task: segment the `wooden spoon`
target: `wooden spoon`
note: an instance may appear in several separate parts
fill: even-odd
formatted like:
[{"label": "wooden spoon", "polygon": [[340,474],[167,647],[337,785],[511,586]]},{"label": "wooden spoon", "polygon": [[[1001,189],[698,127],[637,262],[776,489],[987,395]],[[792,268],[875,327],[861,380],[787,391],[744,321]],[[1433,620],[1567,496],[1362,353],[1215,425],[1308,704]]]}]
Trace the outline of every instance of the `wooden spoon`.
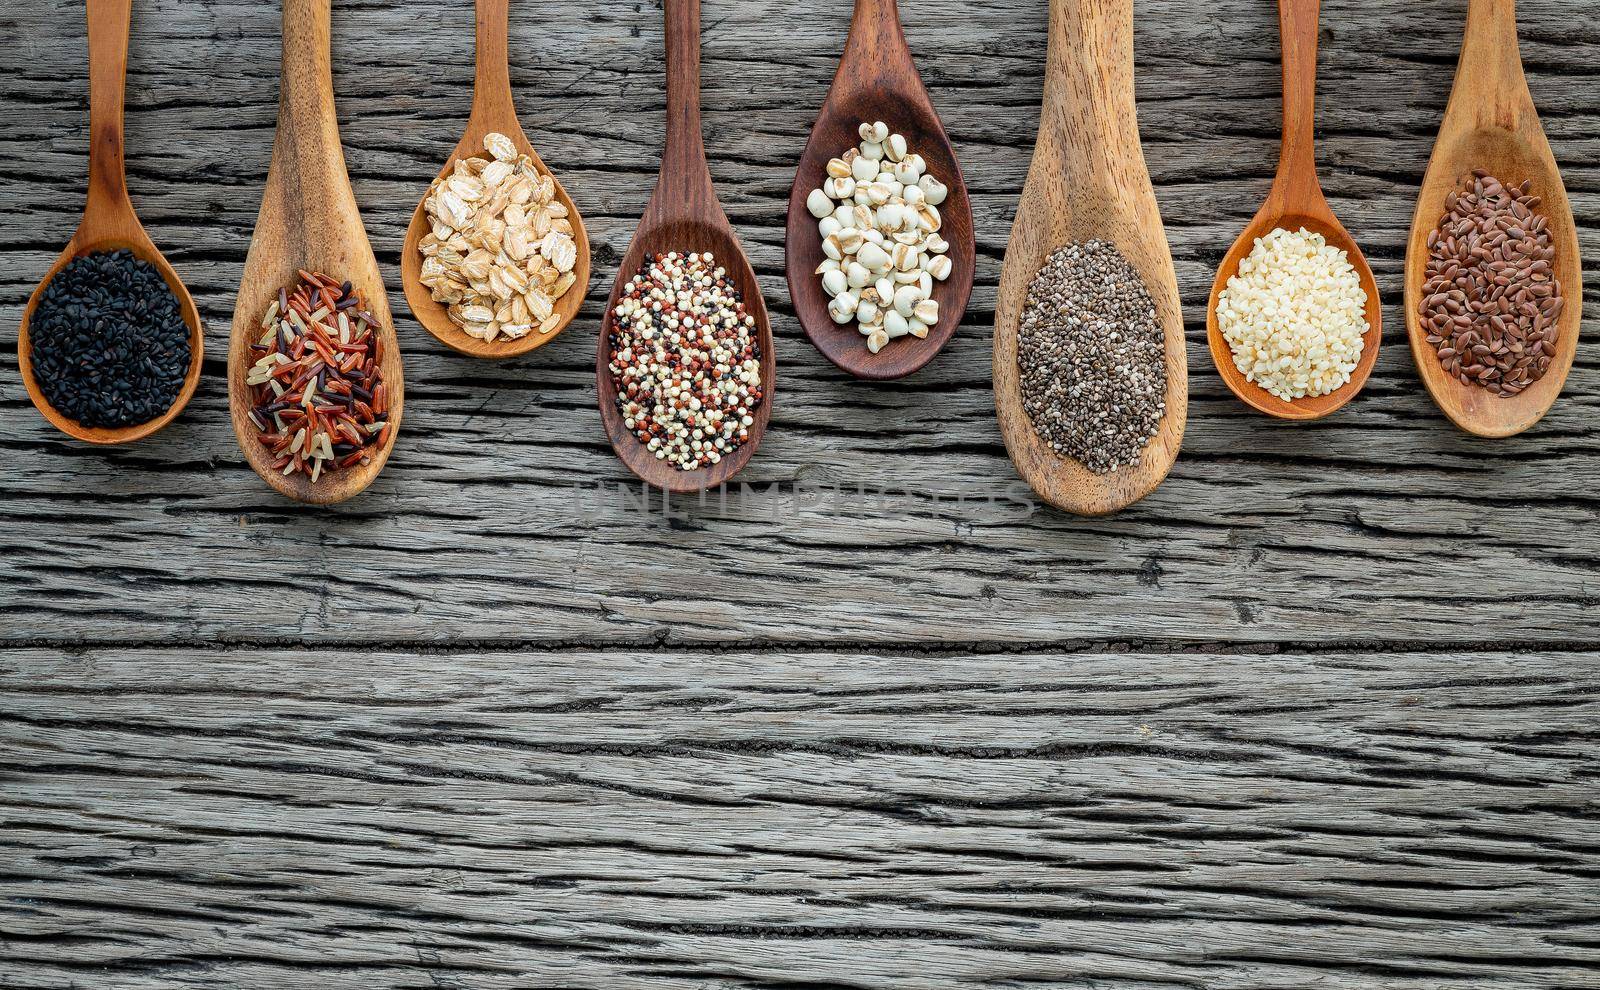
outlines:
[{"label": "wooden spoon", "polygon": [[551,341],[570,324],[583,303],[590,282],[591,262],[590,246],[579,212],[567,193],[530,144],[519,123],[513,103],[509,78],[507,46],[509,0],[476,0],[476,66],[473,103],[466,130],[438,175],[449,175],[460,158],[468,157],[489,158],[482,142],[486,134],[498,132],[507,136],[520,153],[528,156],[540,172],[553,176],[556,201],[565,206],[578,252],[572,271],[577,281],[555,302],[554,311],[560,321],[547,333],[531,332],[522,338],[504,338],[490,343],[466,334],[450,319],[445,306],[436,301],[421,281],[422,257],[418,245],[431,229],[424,206],[427,193],[417,207],[407,232],[401,258],[402,281],[408,303],[416,319],[437,339],[460,353],[479,358],[506,358],[528,353]]},{"label": "wooden spoon", "polygon": [[[1265,414],[1288,420],[1312,420],[1327,416],[1349,402],[1364,386],[1375,364],[1381,340],[1381,303],[1371,269],[1355,241],[1331,211],[1317,179],[1314,144],[1314,104],[1320,0],[1278,0],[1282,41],[1283,123],[1279,168],[1264,204],[1224,258],[1213,285],[1207,312],[1208,338],[1213,361],[1225,383],[1245,403]],[[1296,232],[1302,228],[1323,236],[1329,245],[1345,251],[1366,293],[1366,329],[1361,357],[1349,380],[1331,393],[1288,401],[1273,395],[1246,378],[1235,365],[1230,347],[1221,332],[1216,315],[1219,296],[1257,240],[1279,227]]]},{"label": "wooden spoon", "polygon": [[[1559,395],[1573,362],[1582,319],[1582,262],[1569,198],[1533,103],[1520,60],[1514,0],[1472,0],[1453,90],[1419,197],[1408,247],[1405,288],[1406,321],[1413,356],[1421,378],[1441,410],[1461,429],[1483,437],[1507,437],[1527,430],[1543,417]],[[1544,199],[1537,212],[1546,217],[1555,249],[1554,270],[1567,304],[1558,321],[1557,349],[1544,377],[1513,398],[1503,398],[1482,388],[1465,386],[1445,372],[1421,325],[1422,290],[1429,253],[1426,240],[1445,212],[1444,200],[1463,177],[1481,167],[1508,184],[1532,179],[1531,193]]]},{"label": "wooden spoon", "polygon": [[[1050,504],[1084,516],[1112,513],[1147,495],[1165,478],[1179,451],[1186,422],[1187,390],[1184,328],[1174,266],[1140,144],[1133,88],[1133,0],[1051,0],[1046,76],[1038,139],[1004,260],[997,300],[993,361],[996,410],[1009,455],[1020,475]],[[1018,329],[1029,285],[1051,253],[1064,245],[1094,239],[1114,243],[1145,281],[1164,332],[1166,377],[1165,417],[1138,464],[1098,475],[1074,460],[1057,454],[1038,436],[1023,405],[1017,373]]]},{"label": "wooden spoon", "polygon": [[[230,404],[235,433],[249,463],[273,488],[295,500],[330,505],[358,494],[381,472],[399,430],[404,396],[402,365],[384,285],[349,183],[337,125],[332,85],[330,38],[330,0],[283,0],[279,120],[262,205],[246,260],[233,321],[228,364]],[[303,472],[285,476],[271,467],[272,456],[248,417],[253,397],[245,379],[254,359],[248,347],[261,336],[260,321],[281,288],[293,288],[301,269],[349,280],[378,321],[377,332],[383,351],[381,367],[389,402],[389,439],[365,464],[323,474],[314,485]]]},{"label": "wooden spoon", "polygon": [[[791,192],[786,231],[786,274],[797,316],[808,338],[831,363],[860,379],[894,380],[915,372],[932,360],[952,337],[963,316],[971,291],[975,270],[974,234],[970,203],[959,163],[916,69],[900,23],[895,0],[856,0],[850,32],[834,80],[801,158]],[[908,149],[924,158],[928,173],[948,186],[947,198],[938,207],[943,222],[939,233],[948,243],[952,269],[946,280],[935,284],[932,298],[939,303],[939,320],[923,340],[907,336],[892,340],[875,355],[870,352],[855,323],[836,324],[828,313],[828,299],[815,272],[823,257],[817,221],[805,205],[808,195],[825,181],[827,162],[859,144],[859,124],[881,121],[906,138]]]},{"label": "wooden spoon", "polygon": [[[134,442],[157,432],[174,419],[190,400],[197,386],[203,357],[204,333],[194,301],[176,273],[145,232],[129,199],[124,172],[124,90],[132,0],[88,0],[90,119],[90,170],[84,213],[74,235],[30,297],[21,320],[18,343],[20,373],[31,400],[46,420],[71,437],[94,444],[107,445]],[[90,428],[61,414],[46,400],[32,370],[29,325],[47,285],[77,256],[126,249],[157,269],[180,304],[180,312],[189,329],[191,357],[181,390],[166,412],[144,423],[118,428]]]},{"label": "wooden spoon", "polygon": [[[775,381],[775,362],[771,332],[760,286],[716,197],[704,150],[700,118],[700,0],[665,0],[667,75],[667,129],[660,176],[620,268],[606,309],[598,344],[596,393],[603,422],[616,454],[632,472],[647,483],[671,492],[693,492],[723,484],[746,464],[758,446],[770,417]],[[714,465],[688,472],[657,458],[627,428],[615,403],[616,391],[609,368],[609,343],[616,304],[627,282],[641,269],[645,255],[669,252],[712,252],[717,263],[725,268],[755,324],[762,356],[763,400],[754,412],[748,441]]]}]

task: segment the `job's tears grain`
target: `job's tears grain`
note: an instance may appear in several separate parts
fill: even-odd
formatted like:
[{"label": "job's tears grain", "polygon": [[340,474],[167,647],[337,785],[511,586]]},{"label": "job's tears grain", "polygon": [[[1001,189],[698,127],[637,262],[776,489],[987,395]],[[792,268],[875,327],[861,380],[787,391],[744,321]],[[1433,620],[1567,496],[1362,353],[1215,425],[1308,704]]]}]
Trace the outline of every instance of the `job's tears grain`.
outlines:
[{"label": "job's tears grain", "polygon": [[928,171],[923,157],[908,147],[906,138],[880,122],[863,122],[858,129],[861,142],[827,163],[824,185],[808,194],[807,208],[817,220],[825,258],[815,271],[829,299],[829,316],[838,324],[856,323],[869,351],[875,354],[896,337],[926,338],[939,319],[939,305],[932,297],[935,282],[947,280],[953,269],[948,243],[940,234],[942,219],[938,209],[949,189]]},{"label": "job's tears grain", "polygon": [[155,266],[124,250],[88,254],[71,261],[49,281],[29,323],[30,360],[34,376],[45,399],[57,412],[89,428],[122,428],[144,423],[163,415],[180,395],[191,359],[190,334],[177,299]]}]

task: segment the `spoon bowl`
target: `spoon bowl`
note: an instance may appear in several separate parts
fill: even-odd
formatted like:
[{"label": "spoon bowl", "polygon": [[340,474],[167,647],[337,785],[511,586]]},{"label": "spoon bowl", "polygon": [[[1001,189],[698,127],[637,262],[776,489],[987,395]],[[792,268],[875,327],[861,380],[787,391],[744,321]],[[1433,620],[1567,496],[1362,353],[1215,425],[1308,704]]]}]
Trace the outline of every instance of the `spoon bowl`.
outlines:
[{"label": "spoon bowl", "polygon": [[[933,359],[951,339],[962,318],[970,296],[976,267],[973,223],[969,197],[958,160],[917,71],[899,21],[895,0],[857,0],[845,49],[831,87],[802,154],[791,191],[786,226],[786,277],[797,316],[807,337],[832,364],[860,379],[889,380],[912,374]],[[907,335],[891,341],[874,355],[853,322],[841,325],[832,320],[816,268],[824,258],[817,222],[806,206],[807,196],[826,181],[826,163],[859,143],[858,125],[881,120],[906,139],[908,149],[924,157],[928,173],[948,187],[947,197],[939,206],[942,236],[948,243],[952,269],[946,280],[935,282],[932,297],[939,305],[939,320],[922,340]]]},{"label": "spoon bowl", "polygon": [[[1574,360],[1582,319],[1582,260],[1572,211],[1557,163],[1540,123],[1521,65],[1514,0],[1472,0],[1453,90],[1419,196],[1408,244],[1405,279],[1405,318],[1412,354],[1420,377],[1440,409],[1463,431],[1493,439],[1523,432],[1541,420],[1559,396]],[[1531,180],[1531,193],[1544,199],[1536,214],[1546,217],[1555,251],[1554,272],[1567,304],[1557,322],[1557,346],[1545,375],[1517,395],[1506,399],[1484,388],[1464,385],[1444,371],[1434,346],[1429,343],[1420,317],[1429,253],[1427,239],[1445,213],[1445,200],[1463,178],[1480,167],[1508,184]]]},{"label": "spoon bowl", "polygon": [[[123,100],[132,0],[87,0],[90,80],[90,173],[84,213],[76,232],[28,299],[20,324],[18,339],[19,370],[28,395],[45,419],[70,437],[99,446],[130,443],[152,435],[170,423],[187,405],[198,386],[204,350],[204,333],[196,305],[174,269],[155,246],[138,219],[127,193],[124,169]],[[180,312],[189,332],[190,359],[180,391],[166,411],[146,422],[118,428],[88,427],[59,413],[47,400],[34,373],[29,330],[38,305],[51,281],[76,257],[123,249],[154,266],[178,301]]]},{"label": "spoon bowl", "polygon": [[407,231],[401,257],[402,283],[409,307],[420,324],[439,341],[460,353],[477,358],[502,359],[526,354],[549,343],[573,321],[585,300],[591,277],[591,251],[583,221],[567,191],[534,150],[519,123],[511,96],[507,55],[509,0],[476,0],[477,56],[473,104],[464,134],[439,172],[440,179],[450,174],[460,158],[488,158],[482,142],[489,133],[506,134],[520,154],[528,156],[540,172],[551,176],[555,187],[555,199],[566,208],[577,250],[573,285],[554,303],[553,312],[560,319],[547,334],[534,330],[522,337],[485,341],[467,334],[449,317],[446,306],[436,301],[421,280],[422,256],[418,245],[431,229],[425,207],[428,192],[418,204]]},{"label": "spoon bowl", "polygon": [[[600,410],[604,427],[619,458],[636,476],[654,486],[677,494],[716,488],[741,471],[757,448],[770,418],[775,361],[768,317],[755,274],[730,228],[699,218],[653,218],[647,213],[623,261],[608,304],[600,336],[596,373]],[[609,365],[614,310],[626,283],[638,272],[648,256],[672,251],[687,253],[710,252],[727,271],[755,322],[762,354],[761,373],[765,391],[762,403],[753,411],[748,440],[717,463],[688,472],[658,458],[628,429],[615,401],[616,389]]]},{"label": "spoon bowl", "polygon": [[[1302,204],[1298,209],[1278,210],[1269,196],[1268,204],[1251,222],[1223,259],[1213,285],[1207,315],[1208,344],[1214,363],[1227,386],[1241,400],[1257,411],[1285,420],[1315,420],[1331,414],[1350,401],[1363,387],[1375,365],[1381,340],[1381,302],[1373,273],[1360,249],[1323,200],[1321,209],[1307,209],[1315,204]],[[1286,401],[1249,380],[1235,365],[1232,351],[1219,326],[1216,309],[1222,292],[1252,249],[1255,241],[1279,227],[1293,231],[1304,229],[1323,236],[1330,246],[1345,251],[1366,295],[1365,314],[1366,325],[1361,356],[1348,381],[1333,392]]]},{"label": "spoon bowl", "polygon": [[[1133,0],[1051,0],[1049,45],[1039,135],[1006,252],[997,298],[993,352],[993,377],[997,415],[1008,453],[1019,474],[1044,501],[1079,515],[1102,516],[1119,510],[1151,493],[1168,474],[1180,450],[1186,423],[1187,387],[1184,326],[1174,266],[1139,138],[1133,86]],[[1023,404],[1018,371],[1019,328],[1030,284],[1052,253],[1069,243],[1098,239],[1113,244],[1139,274],[1149,293],[1163,332],[1166,376],[1165,415],[1137,464],[1100,474],[1057,452],[1038,434]]]},{"label": "spoon bowl", "polygon": [[[1278,170],[1267,199],[1220,264],[1207,305],[1207,326],[1209,349],[1220,376],[1234,394],[1255,410],[1283,420],[1315,420],[1331,414],[1353,399],[1371,375],[1381,342],[1381,301],[1371,269],[1359,247],[1334,214],[1323,193],[1317,176],[1314,143],[1314,104],[1320,0],[1279,0],[1283,89],[1283,131]],[[1336,390],[1320,396],[1283,400],[1248,380],[1234,363],[1231,348],[1222,333],[1216,316],[1220,295],[1258,239],[1278,228],[1309,231],[1323,236],[1331,247],[1344,251],[1358,276],[1366,297],[1362,355],[1348,380]]]},{"label": "spoon bowl", "polygon": [[[596,363],[597,398],[603,424],[617,457],[643,482],[673,493],[690,493],[721,485],[746,465],[760,442],[770,419],[775,379],[775,358],[770,326],[759,283],[716,197],[704,151],[699,114],[699,0],[665,0],[668,90],[666,143],[659,179],[622,262],[603,317]],[[685,253],[710,252],[727,273],[754,322],[761,353],[763,400],[753,412],[748,440],[716,464],[687,472],[657,457],[627,427],[616,404],[616,389],[609,365],[615,308],[626,285],[639,271],[646,256],[674,251]]]},{"label": "spoon bowl", "polygon": [[[170,423],[188,404],[198,385],[203,357],[204,335],[196,304],[174,270],[140,228],[132,237],[129,232],[86,237],[86,233],[104,229],[107,214],[92,217],[86,214],[83,224],[31,295],[23,314],[18,337],[19,370],[30,399],[48,422],[75,439],[97,445],[116,445],[134,442],[154,434]],[[47,286],[65,266],[79,256],[126,249],[156,268],[179,303],[180,312],[189,332],[190,359],[180,391],[165,413],[143,423],[118,428],[88,427],[61,414],[46,399],[33,371],[29,330],[33,316]],[[126,219],[137,225],[130,208]]]},{"label": "spoon bowl", "polygon": [[[262,204],[244,268],[232,325],[228,365],[230,407],[235,433],[249,464],[270,486],[291,499],[312,504],[334,504],[359,494],[377,477],[392,450],[400,425],[404,397],[403,370],[385,288],[350,186],[337,128],[332,88],[330,41],[330,0],[283,0],[282,34],[283,58],[278,126]],[[301,269],[349,280],[376,319],[390,426],[386,443],[371,450],[370,462],[323,474],[314,484],[303,472],[285,476],[272,467],[273,456],[248,416],[254,400],[245,379],[254,361],[250,347],[261,335],[260,321],[282,288],[293,288]]]}]

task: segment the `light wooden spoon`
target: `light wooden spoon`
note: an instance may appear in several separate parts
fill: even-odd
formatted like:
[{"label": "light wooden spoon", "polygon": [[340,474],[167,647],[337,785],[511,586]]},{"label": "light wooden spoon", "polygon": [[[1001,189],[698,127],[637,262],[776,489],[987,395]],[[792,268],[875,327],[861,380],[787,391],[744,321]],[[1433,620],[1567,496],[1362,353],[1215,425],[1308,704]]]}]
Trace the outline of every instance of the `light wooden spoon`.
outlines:
[{"label": "light wooden spoon", "polygon": [[427,193],[418,205],[407,232],[401,258],[403,288],[413,315],[434,337],[460,353],[479,358],[506,358],[528,353],[551,341],[569,325],[582,306],[591,278],[591,250],[581,217],[570,196],[533,149],[518,121],[511,92],[507,49],[509,0],[476,0],[476,64],[473,102],[465,132],[438,175],[449,175],[459,159],[466,157],[488,158],[483,142],[485,135],[496,132],[506,135],[520,153],[528,156],[540,172],[553,176],[556,200],[566,208],[578,257],[572,269],[576,282],[555,302],[554,311],[560,321],[547,333],[531,332],[522,338],[504,338],[490,343],[466,334],[450,318],[444,305],[436,301],[421,280],[422,257],[418,245],[431,229],[424,206]]},{"label": "light wooden spoon", "polygon": [[[330,505],[361,493],[382,470],[399,430],[404,396],[402,364],[385,289],[350,186],[337,126],[331,75],[330,0],[283,0],[280,108],[273,153],[253,239],[247,255],[232,326],[228,366],[230,404],[235,433],[248,462],[274,489],[295,500]],[[248,417],[253,400],[245,379],[254,359],[248,347],[261,336],[260,321],[281,289],[294,287],[300,269],[349,280],[378,321],[377,332],[382,349],[381,368],[388,397],[390,430],[386,445],[373,451],[370,463],[324,474],[314,485],[303,472],[285,477],[271,467],[272,456]]]},{"label": "light wooden spoon", "polygon": [[[959,163],[916,69],[900,23],[895,0],[856,0],[850,31],[836,75],[801,158],[791,192],[786,229],[786,275],[798,319],[809,339],[830,362],[858,378],[880,380],[900,378],[921,369],[940,352],[958,327],[970,296],[975,270],[974,234],[970,203]],[[924,339],[902,336],[872,355],[855,323],[836,324],[828,313],[828,299],[815,272],[823,257],[817,221],[806,206],[807,196],[825,182],[827,162],[859,144],[859,124],[881,121],[906,138],[909,150],[924,157],[928,173],[948,187],[947,198],[939,206],[942,236],[948,243],[952,269],[946,280],[935,283],[932,298],[939,303],[939,320]]]},{"label": "light wooden spoon", "polygon": [[[1541,419],[1557,399],[1573,363],[1582,320],[1582,261],[1572,211],[1554,156],[1543,131],[1523,72],[1518,45],[1515,0],[1472,0],[1452,94],[1418,199],[1408,247],[1405,288],[1406,323],[1414,360],[1423,381],[1440,409],[1461,429],[1483,437],[1507,437],[1527,430]],[[1481,167],[1508,184],[1532,179],[1531,193],[1544,199],[1537,212],[1546,217],[1555,251],[1554,270],[1567,304],[1558,321],[1557,347],[1545,376],[1513,398],[1502,398],[1482,388],[1466,386],[1444,372],[1433,345],[1429,344],[1419,318],[1429,253],[1426,240],[1445,213],[1444,201],[1463,177]]]},{"label": "light wooden spoon", "polygon": [[[70,437],[102,446],[132,442],[156,433],[174,419],[188,403],[197,388],[203,356],[204,333],[194,301],[176,273],[145,232],[128,197],[124,166],[124,91],[132,0],[88,0],[90,123],[90,163],[88,188],[84,212],[76,232],[30,297],[23,313],[18,338],[19,370],[30,399],[47,420]],[[137,257],[155,266],[178,301],[182,316],[189,329],[190,360],[180,392],[166,412],[144,423],[118,428],[90,428],[59,413],[45,398],[33,373],[29,332],[30,322],[47,286],[66,265],[79,256],[128,248]]]},{"label": "light wooden spoon", "polygon": [[[1279,0],[1280,28],[1282,41],[1283,127],[1278,170],[1268,198],[1225,257],[1217,273],[1209,301],[1207,316],[1209,348],[1223,382],[1245,403],[1263,413],[1287,420],[1312,420],[1327,416],[1349,402],[1364,386],[1376,362],[1381,339],[1381,302],[1371,269],[1355,241],[1333,213],[1317,179],[1314,143],[1314,105],[1320,0]],[[1331,393],[1288,401],[1273,395],[1246,378],[1235,365],[1230,347],[1221,332],[1216,315],[1219,296],[1257,240],[1279,227],[1296,232],[1302,228],[1323,236],[1329,245],[1345,251],[1366,293],[1366,323],[1362,355],[1348,382]]]},{"label": "light wooden spoon", "polygon": [[[667,126],[661,173],[621,266],[607,306],[599,339],[596,372],[598,402],[604,426],[617,455],[632,472],[647,483],[671,492],[693,492],[722,484],[743,468],[757,448],[770,418],[775,382],[775,361],[772,336],[760,286],[717,199],[704,151],[700,113],[700,0],[665,0],[667,83]],[[754,412],[748,441],[714,465],[688,472],[654,456],[626,426],[616,404],[616,390],[609,367],[610,345],[615,307],[625,285],[641,268],[645,255],[671,252],[711,252],[727,273],[754,322],[762,355],[761,371],[764,399]]]},{"label": "light wooden spoon", "polygon": [[[1047,64],[1039,135],[1003,265],[997,301],[993,361],[995,399],[1000,426],[1013,465],[1041,498],[1058,507],[1084,516],[1112,513],[1145,496],[1164,480],[1179,451],[1186,422],[1187,390],[1184,329],[1174,267],[1140,143],[1133,88],[1133,0],[1051,0]],[[1051,253],[1068,243],[1094,239],[1112,242],[1144,278],[1164,332],[1166,376],[1165,417],[1138,464],[1103,474],[1093,473],[1076,460],[1058,455],[1038,436],[1023,405],[1017,372],[1018,329],[1029,285]]]}]

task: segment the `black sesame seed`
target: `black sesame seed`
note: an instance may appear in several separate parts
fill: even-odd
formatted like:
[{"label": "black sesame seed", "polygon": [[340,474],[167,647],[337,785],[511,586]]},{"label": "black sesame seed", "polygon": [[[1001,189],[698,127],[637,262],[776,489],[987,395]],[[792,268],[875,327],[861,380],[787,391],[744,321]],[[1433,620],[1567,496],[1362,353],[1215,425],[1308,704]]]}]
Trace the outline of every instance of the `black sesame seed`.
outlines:
[{"label": "black sesame seed", "polygon": [[178,301],[156,268],[125,250],[84,255],[67,264],[47,285],[29,324],[30,360],[41,391],[53,409],[87,427],[117,428],[144,423],[167,412],[181,391],[191,356],[188,327],[183,320]]}]

